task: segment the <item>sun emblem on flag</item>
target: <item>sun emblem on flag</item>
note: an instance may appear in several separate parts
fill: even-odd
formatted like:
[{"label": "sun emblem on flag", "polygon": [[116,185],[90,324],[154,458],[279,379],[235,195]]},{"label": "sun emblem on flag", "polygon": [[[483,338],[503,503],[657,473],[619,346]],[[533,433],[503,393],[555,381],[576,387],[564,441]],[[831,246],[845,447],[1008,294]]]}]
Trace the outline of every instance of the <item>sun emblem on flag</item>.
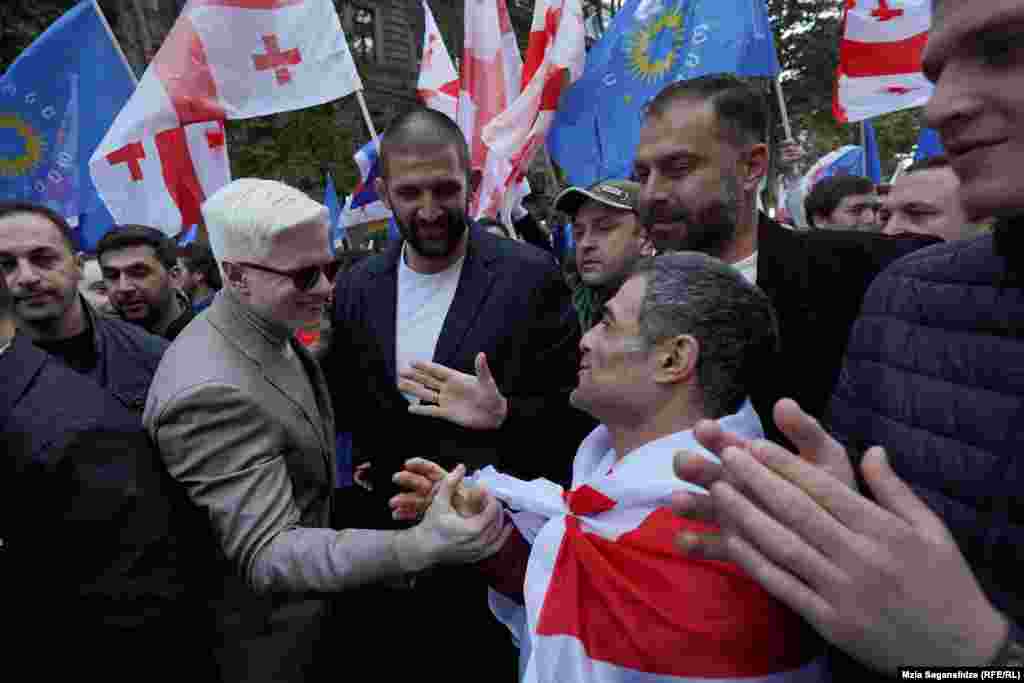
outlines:
[{"label": "sun emblem on flag", "polygon": [[630,68],[634,77],[652,84],[665,77],[673,68],[685,43],[683,16],[677,8],[663,14],[634,33],[626,45]]},{"label": "sun emblem on flag", "polygon": [[[15,176],[24,175],[36,168],[42,160],[46,145],[45,141],[31,126],[15,115],[5,114],[0,114],[0,176]],[[10,141],[12,133],[17,142],[17,148],[11,150],[5,142],[5,138]]]}]

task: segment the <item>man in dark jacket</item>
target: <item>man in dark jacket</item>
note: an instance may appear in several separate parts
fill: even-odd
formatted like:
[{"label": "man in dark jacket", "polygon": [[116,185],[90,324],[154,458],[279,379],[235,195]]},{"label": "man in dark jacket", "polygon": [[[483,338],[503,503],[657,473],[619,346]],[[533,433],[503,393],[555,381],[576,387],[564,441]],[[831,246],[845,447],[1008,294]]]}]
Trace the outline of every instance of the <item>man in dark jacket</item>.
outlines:
[{"label": "man in dark jacket", "polygon": [[174,286],[174,274],[177,268],[177,247],[174,241],[156,229],[146,226],[128,225],[115,227],[104,235],[97,246],[97,256],[105,279],[109,286],[109,300],[116,313],[124,320],[140,326],[147,331],[172,341],[195,316],[188,298]]},{"label": "man in dark jacket", "polygon": [[121,681],[138,680],[140,662],[159,662],[162,674],[217,680],[204,631],[193,558],[185,544],[187,515],[183,496],[167,475],[134,414],[90,379],[77,374],[35,346],[25,334],[15,334],[14,298],[0,277],[0,452],[0,563],[3,567],[4,613],[12,627],[5,638],[5,660],[12,670],[30,671],[38,680],[56,680],[69,676]]},{"label": "man in dark jacket", "polygon": [[771,422],[771,406],[784,395],[797,399],[812,415],[821,416],[838,375],[846,340],[869,283],[885,266],[909,252],[939,241],[932,237],[911,235],[894,237],[849,230],[800,232],[790,230],[757,211],[757,191],[768,169],[769,155],[764,139],[771,113],[759,89],[733,76],[719,74],[675,83],[662,90],[648,106],[635,158],[634,175],[642,185],[638,211],[657,250],[699,250],[729,262],[767,294],[778,312],[782,350],[779,362],[754,369],[762,378],[754,384],[753,401],[771,437],[780,437]]},{"label": "man in dark jacket", "polygon": [[[684,539],[685,546],[706,556],[729,556],[758,578],[767,589],[803,615],[825,638],[861,662],[891,676],[902,666],[1024,666],[1024,609],[1020,586],[1024,537],[1024,469],[1021,464],[1024,337],[1023,237],[1024,182],[1018,168],[1024,144],[1024,63],[1015,29],[1024,21],[1024,0],[986,4],[936,0],[923,71],[937,86],[926,112],[928,123],[939,131],[961,185],[959,195],[968,220],[1000,216],[994,234],[928,248],[899,261],[874,281],[852,334],[847,359],[829,413],[833,429],[855,449],[875,445],[856,466],[863,479],[857,483],[843,447],[791,403],[782,403],[775,413],[799,447],[800,457],[768,444],[747,444],[707,425],[697,428],[703,442],[724,455],[724,476],[691,460],[678,463],[681,473],[711,486],[711,501],[684,497],[678,507],[690,514],[712,512],[723,527],[725,541]],[[865,677],[845,666],[835,673],[861,681]]]},{"label": "man in dark jacket", "polygon": [[20,331],[38,347],[55,356],[72,369],[91,378],[111,393],[124,405],[141,414],[145,404],[146,394],[167,342],[131,324],[97,315],[76,289],[81,276],[80,260],[74,254],[71,228],[60,215],[43,206],[16,202],[0,202],[0,270],[14,298],[14,316]]}]

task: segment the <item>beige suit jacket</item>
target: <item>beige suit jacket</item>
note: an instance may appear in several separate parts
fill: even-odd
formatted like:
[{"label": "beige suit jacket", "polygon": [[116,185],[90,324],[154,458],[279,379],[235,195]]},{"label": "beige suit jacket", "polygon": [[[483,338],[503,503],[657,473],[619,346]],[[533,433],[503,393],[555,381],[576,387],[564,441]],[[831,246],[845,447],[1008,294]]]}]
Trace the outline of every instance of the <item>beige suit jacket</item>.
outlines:
[{"label": "beige suit jacket", "polygon": [[[333,592],[376,580],[398,578],[402,574],[392,546],[392,532],[365,530],[336,531],[328,528],[335,469],[335,438],[331,404],[323,375],[314,359],[283,330],[268,324],[224,290],[207,311],[189,324],[166,352],[150,388],[143,420],[172,475],[187,488],[193,502],[207,514],[224,554],[251,588],[261,593]],[[283,353],[284,343],[292,344],[310,381],[306,386],[294,362]]]}]

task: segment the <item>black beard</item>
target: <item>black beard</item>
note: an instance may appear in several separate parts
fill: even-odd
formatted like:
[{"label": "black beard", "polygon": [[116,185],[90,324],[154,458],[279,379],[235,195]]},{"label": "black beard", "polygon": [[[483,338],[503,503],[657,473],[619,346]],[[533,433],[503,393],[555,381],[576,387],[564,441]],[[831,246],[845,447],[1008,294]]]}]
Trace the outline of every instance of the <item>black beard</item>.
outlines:
[{"label": "black beard", "polygon": [[717,201],[703,209],[697,218],[681,207],[670,213],[655,214],[651,207],[642,207],[640,218],[642,223],[648,230],[655,224],[681,224],[686,228],[668,237],[651,232],[651,236],[658,253],[677,251],[698,251],[719,258],[736,236],[737,207],[722,201]]},{"label": "black beard", "polygon": [[465,211],[454,209],[445,209],[446,234],[442,244],[432,243],[426,243],[419,237],[419,220],[412,216],[408,225],[395,214],[395,219],[401,235],[418,254],[430,258],[445,258],[454,253],[467,229],[468,223],[468,217]]}]

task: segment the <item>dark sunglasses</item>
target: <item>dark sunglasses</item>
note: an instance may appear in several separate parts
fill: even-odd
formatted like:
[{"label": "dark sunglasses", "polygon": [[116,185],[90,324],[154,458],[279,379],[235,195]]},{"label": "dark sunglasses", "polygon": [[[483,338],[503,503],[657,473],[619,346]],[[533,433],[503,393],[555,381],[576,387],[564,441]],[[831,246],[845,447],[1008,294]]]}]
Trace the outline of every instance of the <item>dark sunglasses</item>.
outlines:
[{"label": "dark sunglasses", "polygon": [[267,272],[291,279],[296,289],[300,291],[308,291],[315,287],[319,281],[321,273],[326,277],[329,283],[333,283],[341,266],[339,262],[333,261],[327,264],[310,266],[296,270],[286,271],[271,268],[263,265],[246,262],[232,262],[237,265]]}]

